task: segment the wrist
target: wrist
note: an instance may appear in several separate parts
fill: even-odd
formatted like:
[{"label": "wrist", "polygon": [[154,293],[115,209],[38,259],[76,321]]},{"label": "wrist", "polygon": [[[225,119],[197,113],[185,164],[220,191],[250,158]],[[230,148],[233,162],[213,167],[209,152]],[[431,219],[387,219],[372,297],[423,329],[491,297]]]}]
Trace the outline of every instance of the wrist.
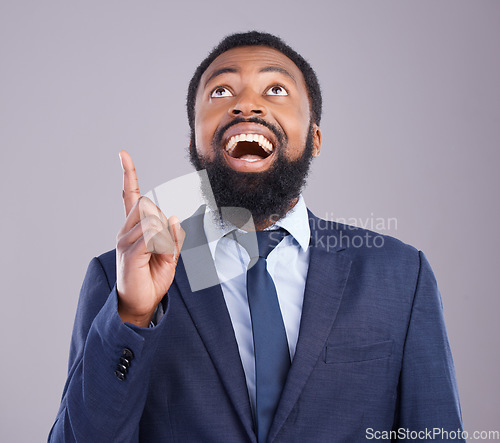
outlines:
[{"label": "wrist", "polygon": [[154,314],[154,310],[151,312],[144,314],[138,314],[130,311],[121,306],[119,301],[118,306],[118,313],[123,323],[129,323],[144,328],[148,328],[150,324]]}]

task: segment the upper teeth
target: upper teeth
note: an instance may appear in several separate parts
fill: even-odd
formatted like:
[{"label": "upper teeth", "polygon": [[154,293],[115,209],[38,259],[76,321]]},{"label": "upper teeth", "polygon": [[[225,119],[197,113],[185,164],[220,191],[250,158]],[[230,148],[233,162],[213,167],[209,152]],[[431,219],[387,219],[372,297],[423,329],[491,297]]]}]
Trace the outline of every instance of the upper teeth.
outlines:
[{"label": "upper teeth", "polygon": [[237,134],[239,135],[232,136],[229,140],[226,146],[226,150],[230,155],[235,148],[237,143],[241,141],[253,142],[257,142],[263,149],[265,151],[270,154],[273,150],[273,146],[271,142],[267,138],[262,135],[256,134]]}]

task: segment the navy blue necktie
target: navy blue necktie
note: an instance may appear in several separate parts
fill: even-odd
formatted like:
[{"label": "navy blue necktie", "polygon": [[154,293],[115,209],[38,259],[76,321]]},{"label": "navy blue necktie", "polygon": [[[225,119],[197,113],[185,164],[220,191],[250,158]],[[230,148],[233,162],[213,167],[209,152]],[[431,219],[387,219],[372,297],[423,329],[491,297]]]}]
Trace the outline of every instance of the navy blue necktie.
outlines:
[{"label": "navy blue necktie", "polygon": [[[267,269],[267,257],[272,250],[282,239],[287,233],[284,229],[270,231],[257,231],[258,257],[256,249],[245,245],[253,234],[246,234],[240,243],[248,250],[251,259],[247,273],[247,292],[252,324],[255,355],[256,379],[256,414],[258,442],[265,443],[267,438],[290,366],[290,355],[283,321],[274,283]],[[251,252],[252,248],[255,252]]]}]

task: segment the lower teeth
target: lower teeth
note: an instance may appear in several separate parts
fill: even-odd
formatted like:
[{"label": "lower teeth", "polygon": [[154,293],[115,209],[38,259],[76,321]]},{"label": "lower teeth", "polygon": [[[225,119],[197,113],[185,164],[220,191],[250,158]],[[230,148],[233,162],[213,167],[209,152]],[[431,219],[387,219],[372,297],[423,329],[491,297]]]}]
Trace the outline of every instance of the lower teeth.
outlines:
[{"label": "lower teeth", "polygon": [[240,157],[238,158],[241,160],[243,160],[249,162],[253,162],[258,161],[263,159],[263,157],[256,155],[247,154]]}]

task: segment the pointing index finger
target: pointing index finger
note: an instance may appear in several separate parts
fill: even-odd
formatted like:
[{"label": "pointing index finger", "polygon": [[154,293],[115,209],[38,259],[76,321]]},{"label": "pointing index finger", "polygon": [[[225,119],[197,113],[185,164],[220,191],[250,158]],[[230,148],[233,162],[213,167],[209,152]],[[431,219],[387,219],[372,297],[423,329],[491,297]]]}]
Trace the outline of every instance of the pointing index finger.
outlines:
[{"label": "pointing index finger", "polygon": [[126,216],[129,214],[134,205],[141,196],[136,171],[134,165],[130,156],[126,150],[121,150],[119,154],[123,171],[123,189],[122,196],[123,198]]}]

